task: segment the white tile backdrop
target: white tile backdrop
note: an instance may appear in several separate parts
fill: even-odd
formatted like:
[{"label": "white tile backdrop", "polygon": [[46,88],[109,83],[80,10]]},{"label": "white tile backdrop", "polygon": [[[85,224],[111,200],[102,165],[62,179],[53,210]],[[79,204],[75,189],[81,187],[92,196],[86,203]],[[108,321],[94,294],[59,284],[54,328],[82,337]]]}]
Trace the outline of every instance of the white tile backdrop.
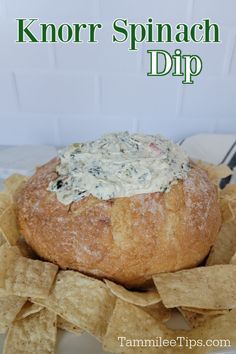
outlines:
[{"label": "white tile backdrop", "polygon": [[[202,132],[236,133],[236,0],[230,0],[118,0],[42,0],[38,1],[26,0],[0,0],[0,144],[50,144],[61,145],[80,140],[94,138],[105,132],[120,130],[151,132],[160,132],[174,139],[179,139],[191,134]],[[198,53],[203,58],[204,68],[201,76],[197,77],[194,85],[182,85],[181,79],[167,76],[163,78],[148,78],[146,74],[148,70],[148,58],[146,50],[150,48],[165,48],[172,52],[176,48],[176,44],[164,45],[141,45],[139,52],[129,52],[126,44],[114,45],[111,40],[113,20],[119,16],[132,20],[145,22],[148,17],[152,17],[157,21],[167,21],[175,24],[180,21],[195,22],[207,17],[221,24],[222,44],[183,44],[179,46],[186,54]],[[86,44],[29,44],[25,45],[15,44],[16,34],[16,17],[34,17],[44,21],[67,22],[96,21],[104,23],[104,27],[98,34],[100,43],[96,45]]]}]

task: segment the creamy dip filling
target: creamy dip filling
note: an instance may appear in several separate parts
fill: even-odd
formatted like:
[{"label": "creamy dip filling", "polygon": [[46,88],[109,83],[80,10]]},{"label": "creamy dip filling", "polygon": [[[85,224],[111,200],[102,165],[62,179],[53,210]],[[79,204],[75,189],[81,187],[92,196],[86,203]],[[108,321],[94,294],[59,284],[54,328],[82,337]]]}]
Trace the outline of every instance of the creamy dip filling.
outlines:
[{"label": "creamy dip filling", "polygon": [[108,134],[97,140],[84,143],[73,144],[59,152],[59,163],[56,169],[58,178],[50,183],[49,190],[56,193],[58,200],[63,204],[67,205],[74,201],[78,201],[91,194],[99,199],[106,200],[119,197],[127,197],[138,194],[157,192],[165,192],[169,191],[172,185],[181,179],[185,179],[190,168],[188,157],[179,146],[166,139],[159,135],[152,135],[130,134],[127,132]]}]

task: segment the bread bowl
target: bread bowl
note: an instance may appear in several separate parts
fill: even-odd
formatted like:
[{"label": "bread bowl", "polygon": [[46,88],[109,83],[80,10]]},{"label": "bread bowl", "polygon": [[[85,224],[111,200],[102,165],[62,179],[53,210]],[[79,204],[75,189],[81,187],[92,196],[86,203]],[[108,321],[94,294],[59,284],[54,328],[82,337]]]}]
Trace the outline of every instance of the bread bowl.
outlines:
[{"label": "bread bowl", "polygon": [[[128,287],[143,287],[147,285],[154,274],[188,268],[196,266],[205,258],[214,242],[221,224],[221,216],[215,187],[210,181],[206,171],[192,162],[179,147],[159,136],[122,133],[107,135],[94,142],[73,145],[61,152],[58,157],[39,167],[20,192],[16,199],[16,212],[20,230],[26,241],[40,257],[59,265],[63,269],[73,269],[101,279],[106,278]],[[99,167],[98,172],[94,172],[94,167]]]}]

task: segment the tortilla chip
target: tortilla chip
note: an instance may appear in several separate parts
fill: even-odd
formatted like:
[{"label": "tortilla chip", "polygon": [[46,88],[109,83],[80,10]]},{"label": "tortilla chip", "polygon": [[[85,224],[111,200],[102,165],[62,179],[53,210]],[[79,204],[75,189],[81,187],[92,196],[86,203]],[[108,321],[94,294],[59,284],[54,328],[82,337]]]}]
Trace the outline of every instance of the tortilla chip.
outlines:
[{"label": "tortilla chip", "polygon": [[15,353],[20,354],[51,354],[55,353],[56,335],[57,331],[56,322],[56,315],[52,312],[44,309],[39,312],[35,314],[29,316],[21,320],[17,321],[10,327],[4,346],[3,354],[11,354]]},{"label": "tortilla chip", "polygon": [[58,269],[58,267],[52,263],[44,262],[37,260],[33,260],[20,256],[17,247],[6,247],[2,246],[0,249],[0,288],[4,290],[8,293],[14,295],[30,297],[47,297],[49,293]]},{"label": "tortilla chip", "polygon": [[223,309],[229,309],[236,308],[236,266],[232,265],[216,265],[214,266],[194,268],[189,270],[184,270],[173,273],[162,273],[153,277],[155,284],[164,304],[167,308],[182,307],[184,306],[205,309],[214,309],[218,310]]},{"label": "tortilla chip", "polygon": [[3,210],[4,210],[11,205],[12,205],[12,203],[11,199],[9,195],[3,192],[0,192],[0,216]]},{"label": "tortilla chip", "polygon": [[15,196],[22,188],[29,178],[29,177],[18,174],[13,174],[4,181],[4,183],[5,189],[12,199],[13,200]]},{"label": "tortilla chip", "polygon": [[230,262],[230,264],[236,265],[236,252],[231,259]]},{"label": "tortilla chip", "polygon": [[16,296],[8,296],[4,297],[0,297],[0,333],[5,333],[13,321],[15,320],[16,316],[23,306],[27,299],[25,298],[20,297]]},{"label": "tortilla chip", "polygon": [[72,271],[60,271],[57,276],[54,286],[48,298],[43,300],[32,298],[32,302],[38,303],[52,310],[66,320],[75,325],[101,339],[106,331],[107,324],[112,313],[115,302],[115,298],[107,288],[105,284],[101,281],[84,275],[78,272]]},{"label": "tortilla chip", "polygon": [[127,302],[143,307],[152,305],[157,303],[161,301],[160,297],[156,290],[156,289],[144,292],[132,291],[128,290],[122,286],[105,279],[104,280],[105,282],[111,292],[117,297]]},{"label": "tortilla chip", "polygon": [[[185,336],[187,335],[188,338],[196,341],[200,338],[203,342],[203,344],[210,340],[214,340],[214,346],[209,347],[207,351],[206,351],[206,347],[195,347],[189,352],[193,354],[205,354],[208,352],[223,351],[226,349],[231,349],[236,346],[236,330],[235,332],[236,324],[236,310],[233,310],[222,316],[214,316],[210,317],[196,328],[189,332],[185,332]],[[222,342],[217,341],[219,338]],[[217,347],[217,342],[219,343]]]},{"label": "tortilla chip", "polygon": [[225,178],[231,175],[232,175],[232,171],[228,166],[224,164],[216,165],[204,162],[199,160],[199,161],[196,162],[196,164],[205,170],[208,174],[209,178],[213,184],[218,185],[221,179]]},{"label": "tortilla chip", "polygon": [[235,222],[231,222],[229,223],[223,224],[215,242],[215,243],[211,250],[205,265],[209,266],[217,264],[229,264],[230,261],[232,257],[236,251],[236,224]]},{"label": "tortilla chip", "polygon": [[23,319],[33,314],[37,313],[43,309],[43,306],[36,304],[30,303],[32,302],[27,301],[22,308],[18,314],[17,313],[16,319],[19,320]]},{"label": "tortilla chip", "polygon": [[[138,341],[140,344],[142,340],[155,340],[157,337],[166,338],[169,331],[164,325],[160,323],[147,313],[144,309],[117,299],[115,308],[107,328],[107,331],[103,339],[103,347],[105,351],[117,353],[155,353],[168,353],[167,348],[159,348],[151,347],[138,347]],[[122,338],[126,338],[130,340],[137,340],[137,347],[127,347],[122,344]]]},{"label": "tortilla chip", "polygon": [[[198,317],[199,321],[197,319],[197,327],[189,331],[178,331],[172,332],[172,337],[175,338],[180,337],[184,337],[188,339],[188,345],[186,348],[185,346],[176,348],[173,353],[181,353],[202,354],[211,353],[216,351],[225,352],[225,349],[231,349],[236,346],[236,331],[231,329],[236,328],[236,310],[232,310],[221,316],[216,316],[206,317],[204,321],[203,317],[202,320]],[[206,350],[206,343],[214,339],[214,346],[209,346]],[[201,346],[196,344],[201,341],[203,345]],[[190,350],[190,340],[193,346]]]},{"label": "tortilla chip", "polygon": [[166,322],[171,319],[171,310],[165,307],[162,302],[159,302],[159,303],[152,305],[144,307],[143,308],[144,312],[145,311],[157,320],[157,321]]},{"label": "tortilla chip", "polygon": [[4,243],[5,245],[6,241],[2,234],[1,233],[0,231],[0,248]]},{"label": "tortilla chip", "polygon": [[[8,263],[11,263],[16,257],[20,256],[20,252],[18,248],[14,246],[15,247],[11,247],[6,243],[0,247],[0,296],[7,293],[5,287],[4,289],[5,284],[4,279],[5,275],[5,271]],[[9,248],[12,251],[10,252],[9,253]]]},{"label": "tortilla chip", "polygon": [[179,307],[178,309],[179,311],[182,315],[187,323],[190,327],[191,328],[195,328],[202,324],[208,317],[209,316],[201,314],[186,310],[186,309]]},{"label": "tortilla chip", "polygon": [[77,335],[81,335],[83,332],[83,330],[77,326],[67,321],[61,317],[59,316],[57,316],[57,327],[68,332],[70,332]]},{"label": "tortilla chip", "polygon": [[236,184],[227,184],[220,192],[220,196],[222,199],[227,200],[232,202],[236,200]]},{"label": "tortilla chip", "polygon": [[234,213],[235,219],[236,217],[236,199],[232,201],[229,201],[230,205],[231,208],[233,213]]},{"label": "tortilla chip", "polygon": [[187,311],[199,314],[211,316],[221,315],[225,314],[230,310],[220,310],[204,309],[200,308],[188,307],[183,306],[182,309]]},{"label": "tortilla chip", "polygon": [[232,222],[235,218],[235,212],[232,205],[233,204],[226,200],[221,200],[220,204],[222,219],[223,219],[223,223]]},{"label": "tortilla chip", "polygon": [[[227,339],[231,341],[232,348],[236,343],[236,331],[232,330],[236,327],[236,310],[233,310],[224,315],[220,316],[210,317],[207,321],[199,322],[197,327],[191,331],[187,330],[172,330],[168,329],[162,324],[155,320],[144,311],[144,309],[124,302],[121,300],[117,300],[116,305],[103,341],[103,346],[105,350],[116,353],[124,353],[128,354],[135,353],[145,354],[154,353],[165,353],[169,354],[182,353],[206,354],[205,341],[209,339]],[[177,343],[176,346],[168,347],[166,346],[158,347],[158,340],[160,337],[162,341],[167,338],[169,342],[174,339]],[[220,349],[224,349],[222,343],[219,343],[219,347],[210,347],[209,351]],[[203,340],[203,347],[197,346],[197,340]],[[184,337],[188,341],[182,341],[182,347],[178,339]],[[191,350],[189,346],[190,340],[192,340],[192,345],[196,344]]]},{"label": "tortilla chip", "polygon": [[14,210],[12,206],[10,206],[5,209],[4,209],[0,215],[0,231],[3,236],[10,245],[15,245],[17,242],[19,238],[19,234],[17,226],[16,216]]}]

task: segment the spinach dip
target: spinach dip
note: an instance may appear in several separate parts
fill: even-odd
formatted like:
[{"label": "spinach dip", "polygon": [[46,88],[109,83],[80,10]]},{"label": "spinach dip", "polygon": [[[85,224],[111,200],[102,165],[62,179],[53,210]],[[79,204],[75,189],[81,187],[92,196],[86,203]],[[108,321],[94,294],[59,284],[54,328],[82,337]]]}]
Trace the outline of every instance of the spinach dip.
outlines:
[{"label": "spinach dip", "polygon": [[138,194],[158,192],[168,192],[173,184],[181,179],[185,179],[189,170],[189,159],[179,146],[166,139],[159,135],[153,135],[131,134],[127,132],[116,133],[108,134],[97,140],[89,142],[73,144],[59,152],[59,163],[56,170],[58,178],[50,183],[48,190],[56,193],[58,200],[65,205],[78,201],[86,197],[90,194],[102,200],[107,200],[119,197],[128,197]]}]

